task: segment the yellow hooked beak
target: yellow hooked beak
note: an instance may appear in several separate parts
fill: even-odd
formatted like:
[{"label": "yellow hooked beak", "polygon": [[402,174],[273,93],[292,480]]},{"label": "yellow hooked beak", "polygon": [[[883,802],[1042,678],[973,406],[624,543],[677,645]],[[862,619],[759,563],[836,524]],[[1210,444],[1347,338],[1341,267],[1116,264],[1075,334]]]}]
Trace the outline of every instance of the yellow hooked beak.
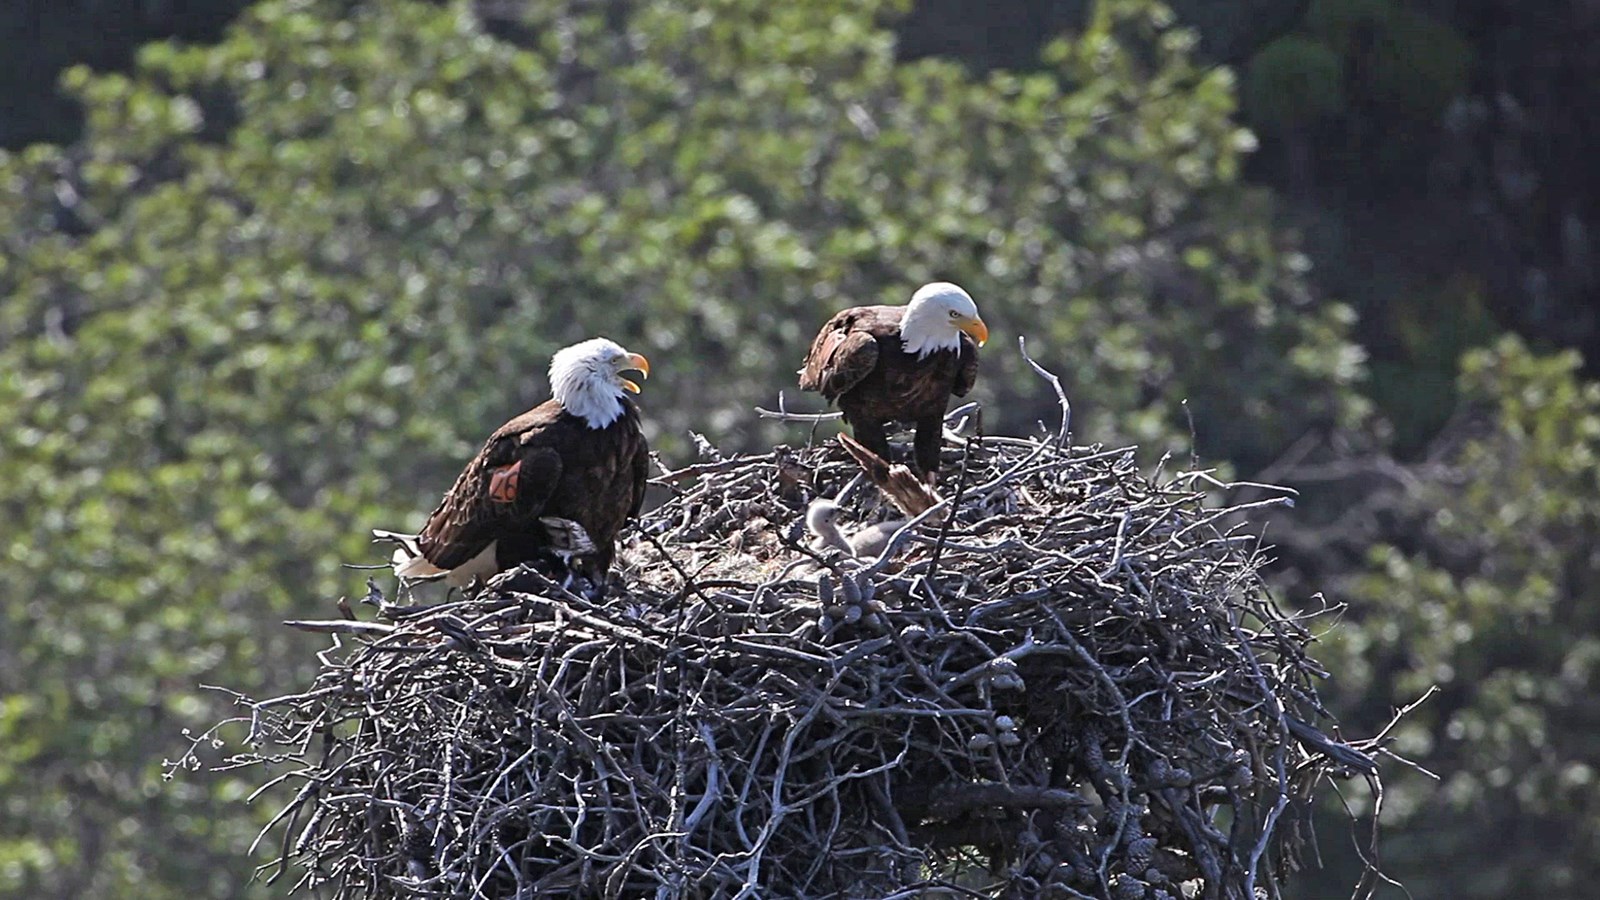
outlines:
[{"label": "yellow hooked beak", "polygon": [[964,320],[958,325],[959,329],[973,338],[980,347],[985,344],[989,336],[988,328],[980,318],[970,318]]},{"label": "yellow hooked beak", "polygon": [[620,378],[620,372],[637,371],[642,375],[641,380],[647,380],[649,376],[649,362],[642,354],[630,353],[626,357],[628,364],[619,369],[619,379],[624,390],[637,394],[641,389],[639,385],[625,378]]}]

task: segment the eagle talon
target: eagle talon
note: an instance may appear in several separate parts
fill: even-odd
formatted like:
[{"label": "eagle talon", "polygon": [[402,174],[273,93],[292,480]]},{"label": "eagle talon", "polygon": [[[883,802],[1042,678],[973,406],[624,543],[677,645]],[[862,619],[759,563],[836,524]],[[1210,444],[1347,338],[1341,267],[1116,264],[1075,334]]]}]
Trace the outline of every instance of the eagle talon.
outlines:
[{"label": "eagle talon", "polygon": [[492,500],[501,503],[511,503],[515,501],[517,492],[518,479],[522,463],[520,459],[515,463],[495,470],[491,475],[489,487],[489,495]]}]

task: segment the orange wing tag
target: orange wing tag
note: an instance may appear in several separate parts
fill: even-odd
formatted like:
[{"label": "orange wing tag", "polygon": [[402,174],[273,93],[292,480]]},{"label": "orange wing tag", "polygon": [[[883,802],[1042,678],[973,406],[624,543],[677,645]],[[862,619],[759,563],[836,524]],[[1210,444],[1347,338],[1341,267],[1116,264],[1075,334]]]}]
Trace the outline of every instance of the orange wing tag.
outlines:
[{"label": "orange wing tag", "polygon": [[510,503],[515,501],[519,482],[519,474],[522,461],[494,470],[491,476],[489,486],[489,495],[492,500],[501,503]]}]

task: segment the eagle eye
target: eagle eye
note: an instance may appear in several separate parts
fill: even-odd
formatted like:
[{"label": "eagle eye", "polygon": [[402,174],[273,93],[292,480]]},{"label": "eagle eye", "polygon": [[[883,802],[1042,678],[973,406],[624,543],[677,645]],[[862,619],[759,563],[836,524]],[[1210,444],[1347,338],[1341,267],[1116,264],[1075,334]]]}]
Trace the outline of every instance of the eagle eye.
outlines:
[{"label": "eagle eye", "polygon": [[953,319],[959,317],[960,313],[956,310],[949,310],[949,317]]}]

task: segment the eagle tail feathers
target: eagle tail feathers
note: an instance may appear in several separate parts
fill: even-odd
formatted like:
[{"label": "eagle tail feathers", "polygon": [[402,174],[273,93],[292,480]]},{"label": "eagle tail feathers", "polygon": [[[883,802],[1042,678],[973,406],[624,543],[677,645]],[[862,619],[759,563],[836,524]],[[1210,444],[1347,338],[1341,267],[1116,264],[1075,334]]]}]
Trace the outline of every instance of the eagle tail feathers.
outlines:
[{"label": "eagle tail feathers", "polygon": [[897,509],[909,517],[915,517],[937,504],[941,499],[930,485],[922,481],[904,465],[889,463],[859,441],[846,434],[841,433],[838,440],[856,460],[868,477]]}]

